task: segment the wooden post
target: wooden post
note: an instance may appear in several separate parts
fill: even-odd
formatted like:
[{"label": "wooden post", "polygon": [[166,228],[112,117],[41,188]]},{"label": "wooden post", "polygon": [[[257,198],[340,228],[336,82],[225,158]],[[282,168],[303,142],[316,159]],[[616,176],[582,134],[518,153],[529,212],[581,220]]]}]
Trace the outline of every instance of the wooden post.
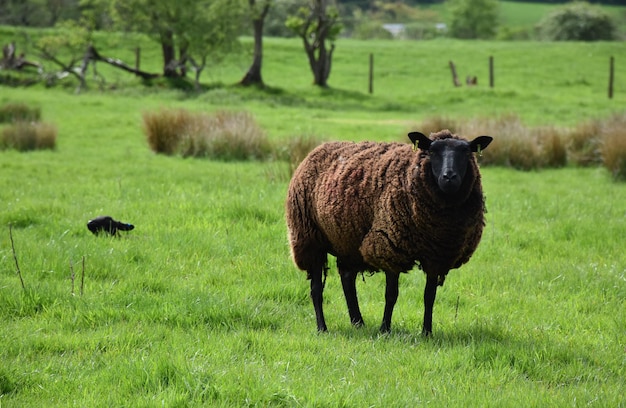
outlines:
[{"label": "wooden post", "polygon": [[140,47],[136,47],[135,52],[135,68],[138,72],[140,68]]},{"label": "wooden post", "polygon": [[490,56],[489,59],[489,83],[491,88],[495,87],[494,86],[494,60],[493,56]]},{"label": "wooden post", "polygon": [[374,57],[373,53],[370,53],[369,58],[369,94],[373,94],[373,77],[374,61]]},{"label": "wooden post", "polygon": [[612,99],[613,97],[614,74],[614,58],[612,55],[610,58],[609,76],[609,80],[608,95],[609,99]]},{"label": "wooden post", "polygon": [[449,65],[451,70],[453,81],[453,83],[455,87],[459,87],[461,84],[459,83],[457,75],[455,66],[453,62],[454,61],[449,61]]}]

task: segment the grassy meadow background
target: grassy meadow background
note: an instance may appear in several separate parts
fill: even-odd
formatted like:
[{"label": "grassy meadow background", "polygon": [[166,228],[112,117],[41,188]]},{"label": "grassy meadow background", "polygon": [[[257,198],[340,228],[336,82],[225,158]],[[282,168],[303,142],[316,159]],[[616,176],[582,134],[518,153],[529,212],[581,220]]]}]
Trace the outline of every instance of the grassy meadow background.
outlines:
[{"label": "grassy meadow background", "polygon": [[[307,280],[290,261],[284,219],[284,201],[289,175],[286,162],[224,162],[153,154],[142,131],[142,114],[160,109],[184,109],[194,112],[249,111],[277,146],[297,136],[312,135],[322,139],[399,141],[431,116],[471,119],[514,114],[530,126],[574,127],[581,121],[625,113],[624,43],[565,43],[453,41],[401,42],[339,40],[328,90],[314,89],[300,42],[294,39],[265,39],[264,78],[270,89],[244,89],[234,86],[248,68],[249,56],[237,57],[208,71],[200,93],[173,90],[158,81],[150,86],[98,64],[106,82],[91,81],[89,90],[74,95],[74,84],[65,86],[0,87],[0,104],[18,102],[41,108],[42,120],[56,125],[58,132],[56,149],[24,153],[0,150],[0,407],[51,406],[317,406],[321,407],[490,406],[624,406],[626,367],[626,184],[614,182],[606,168],[594,167],[524,172],[495,167],[482,168],[488,212],[483,240],[471,262],[450,274],[435,303],[433,338],[421,338],[423,274],[416,270],[403,276],[391,335],[377,333],[384,306],[384,276],[376,275],[357,282],[366,328],[351,328],[336,268],[332,264],[324,297],[329,334],[317,335]],[[142,45],[142,70],[159,71],[158,47],[141,37],[100,35],[95,45],[102,54],[132,62],[134,46]],[[85,222],[104,213],[137,226],[119,239],[91,236]],[[478,75],[478,86],[453,88],[447,61],[455,61],[460,77]],[[616,56],[615,97],[607,99],[609,56]],[[375,54],[374,94],[367,94],[368,53]],[[488,88],[488,56],[495,57],[495,89]],[[25,289],[19,283],[9,233],[9,223]],[[0,28],[1,43],[19,35],[14,28]],[[82,296],[79,289],[83,258],[85,279]],[[71,270],[76,275],[72,294]]]}]

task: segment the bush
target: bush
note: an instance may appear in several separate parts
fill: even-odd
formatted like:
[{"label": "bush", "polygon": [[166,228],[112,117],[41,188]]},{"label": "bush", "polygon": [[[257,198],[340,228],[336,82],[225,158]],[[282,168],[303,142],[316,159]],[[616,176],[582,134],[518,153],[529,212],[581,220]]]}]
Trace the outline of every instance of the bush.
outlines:
[{"label": "bush", "polygon": [[255,121],[251,114],[244,112],[218,112],[211,116],[200,114],[193,114],[184,110],[162,110],[157,113],[143,113],[143,128],[152,151],[169,155],[180,154],[185,157],[205,157],[224,160],[238,160],[261,159],[267,158],[271,151],[271,146],[265,134]]},{"label": "bush", "polygon": [[2,130],[2,138],[0,141],[0,147],[14,149],[21,151],[26,151],[42,149],[54,149],[56,145],[57,130],[55,126],[46,123],[18,121]]},{"label": "bush", "polygon": [[353,38],[364,40],[375,39],[393,39],[393,35],[389,31],[384,28],[380,22],[374,22],[366,21],[360,23],[356,25],[352,34]]},{"label": "bush", "polygon": [[40,108],[32,108],[27,105],[23,103],[8,103],[0,107],[0,123],[11,123],[21,121],[39,121],[41,117],[41,112]]},{"label": "bush", "polygon": [[489,39],[494,37],[498,28],[498,21],[499,13],[497,0],[451,0],[448,2],[450,9],[450,13],[449,32],[452,37],[463,39]]},{"label": "bush", "polygon": [[587,41],[614,40],[616,36],[616,25],[611,16],[598,7],[582,2],[575,2],[556,9],[543,19],[538,25],[538,30],[542,39],[553,41]]}]

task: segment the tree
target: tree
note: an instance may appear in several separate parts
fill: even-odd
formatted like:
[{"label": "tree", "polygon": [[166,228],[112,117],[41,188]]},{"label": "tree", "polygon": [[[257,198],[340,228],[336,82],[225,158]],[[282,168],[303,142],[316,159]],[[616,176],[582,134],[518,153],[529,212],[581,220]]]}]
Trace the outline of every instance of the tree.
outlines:
[{"label": "tree", "polygon": [[146,33],[160,43],[163,59],[163,75],[167,77],[180,77],[186,75],[186,64],[190,62],[190,52],[196,53],[196,65],[203,68],[205,64],[197,61],[207,60],[209,54],[223,55],[222,49],[230,49],[238,40],[238,36],[241,32],[242,14],[242,0],[179,0],[175,1],[163,0],[112,0],[114,8],[113,18],[117,26],[128,30]]},{"label": "tree", "polygon": [[48,77],[48,80],[60,79],[68,75],[73,75],[78,79],[79,85],[76,90],[77,94],[86,85],[85,80],[85,71],[78,68],[78,64],[82,61],[86,49],[91,40],[91,32],[84,27],[72,21],[67,21],[56,25],[55,30],[37,40],[34,46],[44,60],[51,62],[61,69],[60,73]]},{"label": "tree", "polygon": [[271,6],[272,0],[263,0],[258,3],[254,0],[248,0],[250,11],[252,14],[252,20],[254,40],[254,46],[253,61],[251,66],[244,77],[241,81],[241,84],[246,86],[255,84],[263,86],[264,85],[261,72],[262,70],[263,48],[263,29],[265,18],[267,15]]},{"label": "tree", "polygon": [[464,39],[486,39],[494,37],[496,33],[498,25],[498,0],[449,0],[450,12],[451,20],[449,26],[450,33],[452,37]]},{"label": "tree", "polygon": [[[308,58],[310,67],[314,77],[314,85],[322,87],[328,87],[327,83],[330,73],[333,53],[335,48],[334,41],[340,32],[342,27],[338,20],[339,16],[336,6],[329,4],[333,0],[310,0],[308,7],[301,7],[297,15],[289,17],[286,23],[288,27],[292,30],[302,39],[305,51]],[[327,41],[330,41],[330,49],[327,48]]]}]

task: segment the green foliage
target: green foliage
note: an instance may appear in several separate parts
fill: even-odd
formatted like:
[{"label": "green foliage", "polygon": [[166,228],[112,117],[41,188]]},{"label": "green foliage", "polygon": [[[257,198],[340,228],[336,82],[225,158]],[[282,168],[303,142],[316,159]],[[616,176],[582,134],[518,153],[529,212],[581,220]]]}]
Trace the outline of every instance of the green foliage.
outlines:
[{"label": "green foliage", "polygon": [[449,4],[450,10],[449,32],[451,37],[463,39],[489,39],[494,37],[497,31],[499,22],[498,7],[498,1],[494,0],[450,0]]},{"label": "green foliage", "polygon": [[576,1],[558,8],[553,11],[538,24],[538,28],[542,39],[553,41],[591,41],[614,40],[616,35],[616,24],[610,15],[597,6],[593,6],[585,2]]},{"label": "green foliage", "polygon": [[[342,25],[338,21],[339,16],[337,8],[332,6],[323,8],[317,4],[319,1],[312,0],[311,2],[316,4],[311,7],[300,7],[296,13],[288,17],[285,24],[288,28],[298,36],[302,38],[311,38],[318,41],[324,40],[335,41],[342,29]],[[320,37],[321,32],[324,36]]]}]

